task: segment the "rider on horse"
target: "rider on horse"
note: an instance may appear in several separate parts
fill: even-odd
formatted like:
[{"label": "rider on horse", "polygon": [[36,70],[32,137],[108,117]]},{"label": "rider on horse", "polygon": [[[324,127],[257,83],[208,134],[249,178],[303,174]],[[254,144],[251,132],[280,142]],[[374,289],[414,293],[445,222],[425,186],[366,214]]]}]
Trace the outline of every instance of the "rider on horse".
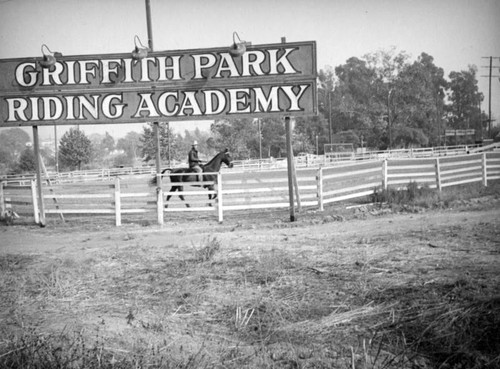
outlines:
[{"label": "rider on horse", "polygon": [[198,145],[197,141],[194,141],[191,149],[189,152],[188,156],[189,168],[193,171],[197,173],[198,177],[198,181],[202,182],[203,180],[202,169],[200,166],[201,160],[199,160],[198,155],[197,145]]}]

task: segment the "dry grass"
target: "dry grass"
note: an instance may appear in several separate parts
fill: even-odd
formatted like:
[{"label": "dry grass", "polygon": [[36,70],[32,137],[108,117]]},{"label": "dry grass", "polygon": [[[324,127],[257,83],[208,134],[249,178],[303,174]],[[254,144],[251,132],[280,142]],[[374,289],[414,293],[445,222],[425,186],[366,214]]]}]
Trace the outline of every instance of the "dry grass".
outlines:
[{"label": "dry grass", "polygon": [[[91,234],[73,248],[58,253],[0,254],[0,368],[340,368],[344,369],[407,368],[496,368],[500,366],[500,287],[498,242],[500,231],[496,220],[485,218],[480,221],[423,228],[417,224],[405,231],[387,231],[390,227],[353,236],[325,232],[321,237],[315,235],[316,226],[307,223],[285,229],[280,225],[264,234],[241,226],[222,233],[207,232],[199,237],[152,238],[141,232],[125,232],[108,236],[104,233]],[[82,244],[90,248],[81,251]]]}]

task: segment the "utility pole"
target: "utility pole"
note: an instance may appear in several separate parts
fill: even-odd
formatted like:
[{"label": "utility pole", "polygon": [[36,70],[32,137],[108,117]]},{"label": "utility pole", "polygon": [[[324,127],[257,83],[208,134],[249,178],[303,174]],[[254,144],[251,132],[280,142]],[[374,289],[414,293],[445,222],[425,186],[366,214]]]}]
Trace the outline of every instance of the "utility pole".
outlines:
[{"label": "utility pole", "polygon": [[[491,102],[492,96],[491,92],[492,88],[492,77],[500,77],[500,75],[494,75],[492,74],[493,64],[493,59],[499,59],[500,61],[500,57],[495,57],[491,56],[487,57],[481,57],[484,59],[489,59],[489,65],[487,66],[483,66],[483,68],[488,68],[489,70],[489,74],[481,77],[488,77],[489,79],[489,86],[488,91],[489,89],[488,104],[488,136],[491,136],[491,125],[492,121],[491,112]],[[500,67],[500,66],[495,66],[495,68]]]},{"label": "utility pole", "polygon": [[332,144],[332,119],[331,114],[332,116],[331,103],[331,92],[329,89],[328,94],[328,100],[329,118],[329,143]]}]

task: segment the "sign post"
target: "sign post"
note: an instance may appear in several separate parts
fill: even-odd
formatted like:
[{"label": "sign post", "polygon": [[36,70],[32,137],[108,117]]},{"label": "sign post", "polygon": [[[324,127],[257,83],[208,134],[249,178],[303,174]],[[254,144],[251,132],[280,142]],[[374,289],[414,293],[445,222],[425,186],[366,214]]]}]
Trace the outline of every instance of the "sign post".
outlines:
[{"label": "sign post", "polygon": [[[155,121],[153,124],[153,130],[155,139],[156,149],[156,155],[155,159],[156,167],[156,182],[157,186],[156,190],[157,194],[157,219],[159,224],[161,225],[164,223],[163,202],[162,178],[161,175],[161,152],[160,137],[159,122]],[[147,31],[148,35],[148,46],[151,51],[153,51],[153,35],[152,31],[151,10],[150,0],[145,0],[146,8]]]},{"label": "sign post", "polygon": [[36,177],[38,197],[38,203],[40,226],[44,228],[46,224],[43,194],[42,184],[41,167],[41,157],[39,147],[39,143],[38,126],[35,125],[32,127],[33,131],[34,151],[35,161]]},{"label": "sign post", "polygon": [[293,161],[292,138],[291,140],[292,134],[292,129],[291,127],[290,116],[285,117],[286,140],[287,162],[288,184],[289,194],[290,216],[290,221],[293,222],[296,220],[295,212],[294,191],[294,182],[293,178],[294,174],[293,167],[294,169]]}]

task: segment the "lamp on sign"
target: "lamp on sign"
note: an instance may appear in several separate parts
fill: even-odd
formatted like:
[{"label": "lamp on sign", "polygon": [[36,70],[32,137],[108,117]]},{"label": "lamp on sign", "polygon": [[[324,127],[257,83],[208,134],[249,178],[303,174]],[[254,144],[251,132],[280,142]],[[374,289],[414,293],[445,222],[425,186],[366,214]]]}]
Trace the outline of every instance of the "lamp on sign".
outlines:
[{"label": "lamp on sign", "polygon": [[61,56],[63,55],[59,52],[52,52],[45,43],[41,47],[41,51],[43,55],[43,59],[38,63],[44,68],[49,68],[55,64],[57,60],[56,58]]},{"label": "lamp on sign", "polygon": [[[229,49],[229,53],[234,57],[237,57],[243,55],[246,51],[246,49],[247,45],[251,45],[251,43],[250,42],[242,41],[237,33],[238,32],[233,32],[233,45],[231,45]],[[236,41],[236,37],[238,38],[238,42]]]},{"label": "lamp on sign", "polygon": [[137,35],[134,37],[135,48],[132,52],[132,58],[135,60],[139,60],[143,59],[147,57],[149,51],[151,51],[149,48],[144,46]]}]

